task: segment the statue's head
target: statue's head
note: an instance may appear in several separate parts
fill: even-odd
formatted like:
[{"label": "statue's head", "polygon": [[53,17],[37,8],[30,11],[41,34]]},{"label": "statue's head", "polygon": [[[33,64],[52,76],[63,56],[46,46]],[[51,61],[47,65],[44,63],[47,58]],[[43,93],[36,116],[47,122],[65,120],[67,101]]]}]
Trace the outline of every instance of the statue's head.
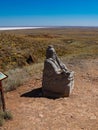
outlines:
[{"label": "statue's head", "polygon": [[46,58],[49,59],[47,58],[51,58],[55,59],[56,57],[56,52],[53,46],[51,45],[49,45],[46,51]]}]

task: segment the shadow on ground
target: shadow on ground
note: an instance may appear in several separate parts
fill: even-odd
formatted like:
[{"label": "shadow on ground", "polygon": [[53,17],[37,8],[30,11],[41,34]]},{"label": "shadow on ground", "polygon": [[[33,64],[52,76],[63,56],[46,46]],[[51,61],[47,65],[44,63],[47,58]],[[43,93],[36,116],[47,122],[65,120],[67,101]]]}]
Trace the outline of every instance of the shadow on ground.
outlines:
[{"label": "shadow on ground", "polygon": [[[25,93],[19,96],[21,97],[25,97],[30,98],[28,97],[33,98],[41,98],[42,96],[42,98],[55,99],[62,98],[60,97],[55,97],[51,96],[53,97],[49,96],[43,96],[42,90],[42,86],[41,88],[37,88]],[[63,96],[63,98],[64,98],[64,97]]]},{"label": "shadow on ground", "polygon": [[26,97],[30,98],[28,97],[35,98],[42,98],[40,97],[51,99],[57,99],[61,97],[55,97],[47,96],[43,96],[42,90],[42,86],[41,88],[37,88],[25,93],[19,96],[22,97]]},{"label": "shadow on ground", "polygon": [[33,97],[38,98],[39,97],[43,97],[42,90],[42,88],[39,88],[32,90],[21,95],[21,97]]}]

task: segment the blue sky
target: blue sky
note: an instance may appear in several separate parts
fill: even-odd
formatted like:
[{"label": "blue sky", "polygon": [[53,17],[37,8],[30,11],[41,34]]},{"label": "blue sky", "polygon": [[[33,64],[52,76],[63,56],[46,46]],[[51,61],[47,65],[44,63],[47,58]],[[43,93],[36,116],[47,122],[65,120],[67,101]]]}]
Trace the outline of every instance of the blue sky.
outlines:
[{"label": "blue sky", "polygon": [[98,26],[98,0],[1,0],[0,3],[0,26]]}]

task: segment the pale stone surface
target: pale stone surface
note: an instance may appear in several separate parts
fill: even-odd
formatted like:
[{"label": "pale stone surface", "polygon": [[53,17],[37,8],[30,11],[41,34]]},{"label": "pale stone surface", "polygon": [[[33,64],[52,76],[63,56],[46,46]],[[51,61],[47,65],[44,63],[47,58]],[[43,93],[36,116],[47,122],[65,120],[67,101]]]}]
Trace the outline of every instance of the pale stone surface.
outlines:
[{"label": "pale stone surface", "polygon": [[44,96],[53,98],[62,97],[66,97],[64,96],[68,97],[72,91],[72,90],[74,86],[74,73],[73,71],[69,71],[67,67],[61,62],[57,56],[54,48],[52,47],[54,46],[48,46],[47,50],[46,51],[46,59],[44,63],[43,77],[42,86],[42,91]]}]

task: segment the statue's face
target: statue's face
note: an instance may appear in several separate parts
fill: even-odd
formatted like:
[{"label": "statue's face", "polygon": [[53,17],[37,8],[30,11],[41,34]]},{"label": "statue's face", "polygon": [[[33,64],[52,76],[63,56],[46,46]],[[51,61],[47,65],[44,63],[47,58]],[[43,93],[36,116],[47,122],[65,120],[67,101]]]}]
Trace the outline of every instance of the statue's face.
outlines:
[{"label": "statue's face", "polygon": [[56,53],[54,49],[52,57],[54,59],[56,59]]},{"label": "statue's face", "polygon": [[56,53],[54,48],[50,48],[50,49],[46,51],[46,58],[51,58],[55,59],[56,57]]}]

